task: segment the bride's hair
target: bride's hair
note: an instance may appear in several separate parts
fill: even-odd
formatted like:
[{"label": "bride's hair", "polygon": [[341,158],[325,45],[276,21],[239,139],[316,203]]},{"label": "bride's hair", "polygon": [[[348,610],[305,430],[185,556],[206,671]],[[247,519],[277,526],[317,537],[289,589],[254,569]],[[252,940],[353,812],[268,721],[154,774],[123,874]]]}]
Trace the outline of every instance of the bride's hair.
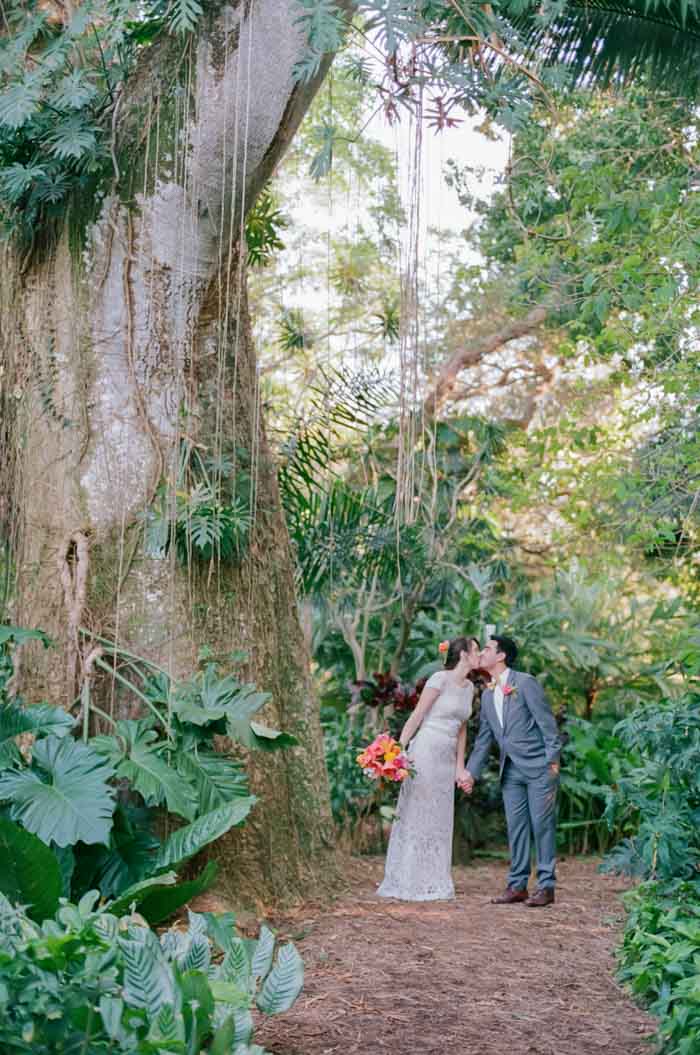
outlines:
[{"label": "bride's hair", "polygon": [[468,652],[473,642],[479,647],[479,640],[473,637],[461,636],[451,640],[445,658],[444,669],[449,670],[453,669],[457,666],[462,651]]}]

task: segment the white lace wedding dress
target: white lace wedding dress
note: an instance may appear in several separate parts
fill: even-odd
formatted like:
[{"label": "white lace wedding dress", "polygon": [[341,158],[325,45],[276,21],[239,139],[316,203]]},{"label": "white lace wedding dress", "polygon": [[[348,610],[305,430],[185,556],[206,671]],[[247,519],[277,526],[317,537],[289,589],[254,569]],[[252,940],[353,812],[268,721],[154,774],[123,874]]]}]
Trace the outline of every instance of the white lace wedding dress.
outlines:
[{"label": "white lace wedding dress", "polygon": [[379,896],[412,901],[444,900],[455,897],[451,874],[457,741],[460,728],[471,714],[474,689],[470,682],[462,688],[453,684],[447,671],[441,671],[431,676],[425,687],[438,689],[440,693],[408,747],[408,753],[415,763],[415,775],[403,781],[397,805],[397,817],[393,823],[386,860],[384,880],[378,890]]}]

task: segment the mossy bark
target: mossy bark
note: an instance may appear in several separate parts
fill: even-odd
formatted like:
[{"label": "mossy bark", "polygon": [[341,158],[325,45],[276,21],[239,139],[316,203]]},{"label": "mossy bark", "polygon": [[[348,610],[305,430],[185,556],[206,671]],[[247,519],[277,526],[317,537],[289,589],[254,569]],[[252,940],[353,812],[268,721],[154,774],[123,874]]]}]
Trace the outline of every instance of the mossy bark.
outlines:
[{"label": "mossy bark", "polygon": [[[251,782],[259,799],[248,825],[215,847],[227,893],[236,900],[277,901],[303,893],[310,873],[322,878],[332,871],[330,813],[319,720],[310,680],[308,654],[299,624],[290,550],[278,496],[275,471],[257,405],[257,369],[247,316],[242,218],[284,151],[319,84],[295,85],[292,71],[306,44],[294,28],[292,0],[223,5],[184,54],[168,44],[152,49],[123,101],[115,148],[119,173],[110,192],[76,238],[75,222],[23,272],[11,249],[5,249],[0,284],[2,374],[0,396],[6,415],[1,517],[13,541],[16,587],[11,616],[20,624],[45,628],[59,646],[48,654],[28,645],[21,658],[18,684],[26,700],[49,699],[70,707],[80,692],[89,644],[81,629],[98,633],[182,676],[192,671],[203,644],[217,653],[243,648],[249,655],[247,675],[273,694],[264,721],[297,735],[300,746],[284,753],[248,758]],[[161,480],[174,481],[183,434],[212,454],[223,433],[232,446],[256,452],[254,522],[249,546],[239,565],[202,569],[150,557],[144,547],[143,516]],[[93,682],[110,710],[132,713],[134,706],[111,683]]]}]

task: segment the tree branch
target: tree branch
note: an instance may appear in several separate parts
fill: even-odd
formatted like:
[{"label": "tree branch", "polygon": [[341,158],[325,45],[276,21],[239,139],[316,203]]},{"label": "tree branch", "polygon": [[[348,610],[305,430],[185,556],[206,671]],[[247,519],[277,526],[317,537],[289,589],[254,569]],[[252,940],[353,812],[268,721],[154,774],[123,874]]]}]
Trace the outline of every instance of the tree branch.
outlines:
[{"label": "tree branch", "polygon": [[524,318],[511,321],[499,330],[476,340],[472,344],[457,351],[443,364],[431,389],[423,402],[423,414],[426,419],[432,419],[454,388],[458,375],[462,370],[478,365],[485,357],[511,341],[530,334],[542,324],[547,316],[549,308],[546,304],[536,305]]}]

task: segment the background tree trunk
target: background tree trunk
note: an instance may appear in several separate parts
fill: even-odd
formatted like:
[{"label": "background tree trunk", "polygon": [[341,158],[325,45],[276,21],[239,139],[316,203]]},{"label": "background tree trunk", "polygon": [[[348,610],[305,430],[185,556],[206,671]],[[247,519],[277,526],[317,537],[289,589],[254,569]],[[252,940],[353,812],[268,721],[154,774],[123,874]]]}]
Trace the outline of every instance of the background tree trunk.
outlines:
[{"label": "background tree trunk", "polygon": [[[274,695],[264,720],[300,737],[298,749],[249,759],[252,787],[260,799],[246,828],[216,846],[228,892],[239,898],[278,899],[300,892],[311,868],[327,873],[331,825],[320,725],[310,683],[308,653],[299,624],[289,544],[278,497],[276,477],[259,412],[257,369],[247,316],[242,218],[284,152],[326,70],[311,85],[295,86],[292,71],[306,45],[294,26],[294,0],[248,0],[221,7],[184,49],[182,41],[168,40],[151,48],[120,102],[114,149],[117,172],[112,190],[102,200],[75,206],[55,244],[34,255],[27,270],[8,249],[2,262],[2,406],[7,430],[0,514],[13,537],[17,587],[11,617],[20,624],[45,628],[60,646],[48,653],[28,647],[21,658],[19,684],[26,700],[48,699],[69,706],[79,693],[87,647],[79,628],[86,627],[167,668],[175,676],[190,673],[204,644],[218,654],[242,648],[250,654],[245,674]],[[175,487],[180,446],[184,435],[212,454],[243,450],[253,459],[255,521],[249,547],[240,567],[182,568],[171,551],[166,560],[150,559],[144,546],[143,516],[163,479]],[[123,713],[126,705],[113,683],[100,686],[109,710]]]}]

